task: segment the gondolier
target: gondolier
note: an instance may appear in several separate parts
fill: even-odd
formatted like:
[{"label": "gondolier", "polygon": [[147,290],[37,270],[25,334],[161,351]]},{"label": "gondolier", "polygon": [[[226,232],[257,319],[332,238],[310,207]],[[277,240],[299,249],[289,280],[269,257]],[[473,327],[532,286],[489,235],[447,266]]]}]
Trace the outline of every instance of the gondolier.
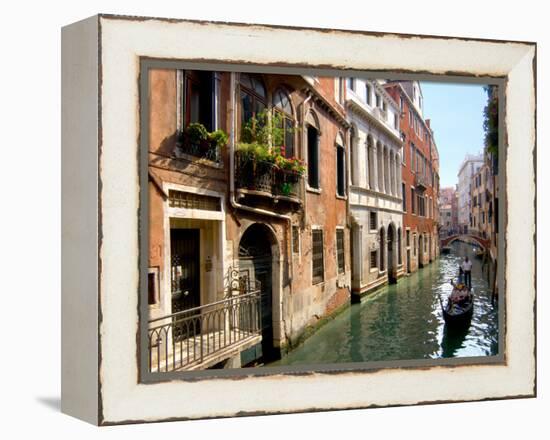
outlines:
[{"label": "gondolier", "polygon": [[471,276],[472,262],[468,259],[467,255],[459,268],[461,268],[464,275],[464,283],[467,287],[471,289]]}]

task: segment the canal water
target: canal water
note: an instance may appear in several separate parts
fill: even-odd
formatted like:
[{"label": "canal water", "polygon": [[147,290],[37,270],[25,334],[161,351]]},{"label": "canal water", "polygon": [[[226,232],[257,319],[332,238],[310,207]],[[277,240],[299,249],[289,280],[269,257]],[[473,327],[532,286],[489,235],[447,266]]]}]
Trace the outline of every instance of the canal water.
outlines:
[{"label": "canal water", "polygon": [[[398,360],[427,359],[498,355],[498,306],[491,304],[491,293],[488,280],[488,267],[474,257],[474,248],[467,243],[455,242],[449,255],[442,255],[430,265],[407,277],[401,278],[397,284],[387,286],[367,296],[359,303],[351,306],[321,328],[302,344],[269,366]],[[451,291],[450,278],[457,278],[458,266],[466,254],[473,261],[472,284],[475,297],[474,315],[468,330],[450,332],[444,322],[438,297],[444,299]]]}]

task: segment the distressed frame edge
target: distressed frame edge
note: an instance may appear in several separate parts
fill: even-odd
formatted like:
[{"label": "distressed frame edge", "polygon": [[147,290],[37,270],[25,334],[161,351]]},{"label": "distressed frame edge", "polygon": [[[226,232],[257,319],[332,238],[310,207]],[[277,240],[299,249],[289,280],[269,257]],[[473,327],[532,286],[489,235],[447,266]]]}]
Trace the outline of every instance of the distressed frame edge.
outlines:
[{"label": "distressed frame edge", "polygon": [[[532,396],[531,394],[484,399],[477,400],[497,400],[511,398],[524,398],[536,396],[536,252],[535,254],[535,285],[534,289],[535,297],[534,312],[535,330],[534,334],[535,344],[534,351],[535,363],[535,381]],[[132,423],[153,422],[150,420],[132,420],[111,422],[104,420],[102,413],[99,421],[101,425]],[[273,412],[269,412],[269,414],[320,411],[336,410],[341,408],[326,409],[310,409],[293,411]],[[533,147],[533,153],[535,164],[536,165],[536,119],[534,132],[535,140]],[[533,68],[533,72],[535,89],[535,106],[534,110],[536,116],[536,68]],[[170,417],[159,421],[178,420],[186,420],[195,419],[195,417],[181,418],[174,418]],[[253,412],[245,412],[237,414],[234,416],[245,415],[258,415],[267,414],[261,411],[257,414]],[[452,401],[443,401],[431,402],[422,402],[414,404],[446,403]],[[208,418],[220,418],[229,416],[220,415],[212,417],[196,417],[201,419]],[[367,405],[369,406],[353,407],[354,408],[364,408],[379,407],[379,405]],[[381,405],[385,407],[390,406],[408,406],[412,404]],[[478,40],[466,38],[465,41],[481,41],[485,42],[494,40]],[[533,58],[533,65],[536,66],[536,50]],[[120,16],[113,16],[103,15],[108,18],[120,18]],[[535,218],[534,231],[536,241],[536,216]],[[535,186],[534,200],[536,208],[536,184]],[[536,49],[536,43],[521,43],[523,44],[534,45]],[[499,43],[505,43],[505,41],[500,40],[495,40]],[[428,36],[418,36],[421,38],[431,38]],[[465,400],[456,400],[459,401],[474,401],[471,399]],[[215,24],[215,22],[202,22],[209,24]],[[535,175],[535,184],[536,182],[536,166],[534,171]],[[322,29],[323,32],[330,31],[327,29]],[[313,28],[304,28],[310,30],[316,30]],[[190,21],[188,20],[176,20],[179,21]],[[291,28],[297,30],[301,28]],[[446,38],[444,37],[434,37],[437,38]],[[344,409],[353,409],[351,407]],[[452,36],[450,39],[454,39]]]},{"label": "distressed frame edge", "polygon": [[[100,17],[96,15],[63,27],[61,34],[61,81],[62,97],[61,101],[62,219],[61,229],[62,237],[61,342],[61,412],[95,425],[100,424],[100,413],[101,397],[99,393],[99,328],[97,318],[100,312],[99,301],[99,278],[97,270],[85,272],[90,287],[83,289],[81,282],[73,272],[81,272],[86,267],[96,268],[99,261],[99,213],[97,209],[100,202],[100,193],[98,189],[99,170],[98,166],[100,113],[98,84],[99,72],[99,27]],[[88,151],[88,161],[80,160],[82,150]],[[81,344],[82,336],[92,346]],[[87,201],[90,206],[83,206],[82,199]],[[80,337],[75,341],[78,329]],[[90,136],[79,136],[83,132]],[[75,69],[79,75],[75,77]]]}]

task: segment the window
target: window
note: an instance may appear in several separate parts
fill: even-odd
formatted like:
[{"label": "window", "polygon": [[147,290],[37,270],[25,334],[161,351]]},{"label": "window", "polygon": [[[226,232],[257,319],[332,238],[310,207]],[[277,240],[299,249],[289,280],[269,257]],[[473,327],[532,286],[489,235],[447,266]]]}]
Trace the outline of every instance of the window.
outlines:
[{"label": "window", "polygon": [[366,103],[370,106],[372,105],[371,88],[369,84],[365,84],[366,94],[365,98]]},{"label": "window", "polygon": [[189,70],[183,72],[182,103],[182,116],[183,128],[187,127],[191,123],[202,123],[208,131],[212,131],[215,125],[214,121],[215,117],[214,96],[214,76],[213,72],[205,71],[195,71]]},{"label": "window", "polygon": [[413,244],[414,242],[413,249],[413,255],[416,256],[417,252],[418,243],[417,238],[417,234],[413,234]]},{"label": "window", "polygon": [[323,231],[319,229],[313,229],[312,232],[312,284],[317,284],[324,281],[324,268],[323,253],[324,249],[323,244]]},{"label": "window", "polygon": [[308,163],[308,183],[309,187],[316,189],[320,189],[320,185],[319,160],[319,137],[318,130],[314,126],[308,125],[307,130],[307,141]]},{"label": "window", "polygon": [[410,245],[410,230],[407,230],[406,233],[406,246],[409,247]]},{"label": "window", "polygon": [[[242,137],[242,126],[253,119],[257,119],[262,112],[266,109],[266,90],[259,78],[247,74],[241,73],[240,76],[240,90],[241,106],[240,111],[241,135]],[[255,130],[255,124],[254,122],[252,129]]]},{"label": "window", "polygon": [[349,78],[348,79],[348,87],[353,91],[355,91],[355,78],[351,77]]},{"label": "window", "polygon": [[414,145],[411,141],[410,148],[410,165],[411,171],[415,171],[415,166],[416,150]]},{"label": "window", "polygon": [[345,103],[344,102],[344,95],[345,97],[344,90],[345,83],[344,82],[344,78],[340,77],[338,79],[337,85],[338,83],[338,102],[341,104]]},{"label": "window", "polygon": [[274,110],[279,117],[279,126],[282,130],[281,139],[274,139],[273,141],[275,146],[284,146],[284,150],[283,152],[286,157],[295,157],[295,143],[294,128],[295,124],[293,111],[289,96],[284,90],[280,89],[275,92],[273,99]]},{"label": "window", "polygon": [[299,226],[293,224],[292,229],[292,250],[294,254],[299,254],[300,252],[300,237]]},{"label": "window", "polygon": [[426,215],[426,199],[424,196],[418,195],[417,196],[417,201],[418,215],[421,216],[425,217]]},{"label": "window", "polygon": [[407,202],[406,187],[405,183],[402,183],[402,207],[404,212],[408,211],[407,210]]},{"label": "window", "polygon": [[377,251],[375,250],[370,252],[370,269],[379,267],[377,263],[378,261]]},{"label": "window", "polygon": [[416,214],[416,201],[415,192],[413,188],[412,187],[410,191],[411,197],[411,212],[412,214]]},{"label": "window", "polygon": [[375,94],[375,97],[376,107],[380,108],[381,106],[381,96],[379,94]]},{"label": "window", "polygon": [[400,111],[403,112],[404,110],[404,101],[402,97],[399,98],[400,106]]},{"label": "window", "polygon": [[194,209],[213,211],[221,211],[221,199],[218,197],[209,196],[173,190],[169,190],[169,207],[175,208]]},{"label": "window", "polygon": [[337,177],[337,195],[343,197],[346,195],[345,172],[345,151],[343,146],[338,144],[336,147],[336,155]]},{"label": "window", "polygon": [[148,305],[153,305],[157,304],[158,300],[158,268],[154,267],[155,268],[149,268],[148,275]]},{"label": "window", "polygon": [[369,226],[370,230],[377,230],[377,213],[371,211],[369,215]]},{"label": "window", "polygon": [[394,128],[398,129],[399,127],[399,118],[397,113],[394,113]]},{"label": "window", "polygon": [[338,273],[345,273],[345,264],[344,241],[344,229],[337,229],[336,231],[337,251],[337,255]]}]

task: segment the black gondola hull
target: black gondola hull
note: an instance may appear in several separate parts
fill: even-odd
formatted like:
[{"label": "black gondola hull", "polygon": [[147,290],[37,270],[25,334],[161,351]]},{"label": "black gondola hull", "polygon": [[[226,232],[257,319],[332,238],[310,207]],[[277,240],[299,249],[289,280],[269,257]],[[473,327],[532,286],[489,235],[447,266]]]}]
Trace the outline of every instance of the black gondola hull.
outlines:
[{"label": "black gondola hull", "polygon": [[442,307],[443,315],[446,324],[450,326],[466,326],[470,324],[473,313],[473,300],[469,306],[470,307],[465,308],[463,312],[458,314],[452,314],[448,312],[447,307]]}]

